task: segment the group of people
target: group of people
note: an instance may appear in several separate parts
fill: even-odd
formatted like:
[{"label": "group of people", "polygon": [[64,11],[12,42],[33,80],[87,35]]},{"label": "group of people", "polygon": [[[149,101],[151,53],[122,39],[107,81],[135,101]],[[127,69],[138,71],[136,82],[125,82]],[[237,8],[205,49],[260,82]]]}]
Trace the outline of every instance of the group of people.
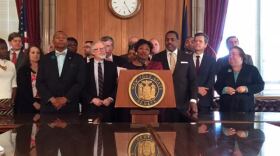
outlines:
[{"label": "group of people", "polygon": [[[220,111],[226,111],[249,112],[254,111],[254,94],[261,92],[264,88],[264,82],[260,74],[255,66],[253,66],[251,57],[245,54],[243,50],[238,45],[238,37],[232,36],[227,39],[227,43],[230,54],[217,60],[208,54],[206,51],[209,39],[205,33],[196,33],[194,37],[190,37],[186,40],[185,49],[179,49],[179,34],[175,31],[168,31],[165,35],[165,50],[160,51],[159,42],[155,39],[147,40],[134,37],[130,39],[128,54],[123,56],[119,56],[113,55],[114,49],[114,41],[112,37],[108,36],[102,36],[98,42],[86,41],[84,45],[84,57],[77,53],[77,48],[78,44],[77,40],[68,37],[66,33],[62,31],[57,31],[53,37],[53,49],[48,53],[44,55],[39,47],[35,46],[30,46],[25,53],[22,50],[22,42],[20,34],[16,33],[11,33],[8,39],[11,50],[8,51],[8,47],[4,39],[0,39],[0,77],[1,81],[0,94],[0,105],[2,114],[7,114],[11,113],[13,108],[15,113],[77,113],[81,111],[86,113],[101,114],[104,121],[129,121],[129,115],[124,115],[129,111],[117,110],[114,106],[118,84],[118,71],[122,69],[147,70],[170,70],[173,77],[174,91],[176,102],[176,109],[168,109],[160,111],[160,120],[169,122],[185,121],[185,114],[206,113],[210,112],[213,101],[214,90],[216,90],[220,96]],[[214,80],[217,74],[217,81]]]}]

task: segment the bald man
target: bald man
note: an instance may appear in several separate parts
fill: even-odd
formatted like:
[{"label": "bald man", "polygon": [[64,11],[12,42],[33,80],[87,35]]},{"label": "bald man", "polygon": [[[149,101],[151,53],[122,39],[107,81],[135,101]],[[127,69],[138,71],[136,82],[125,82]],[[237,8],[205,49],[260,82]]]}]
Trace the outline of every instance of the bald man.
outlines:
[{"label": "bald man", "polygon": [[70,51],[67,47],[67,34],[62,31],[57,31],[53,37],[53,44],[55,50],[45,55],[41,60],[38,72],[37,79],[37,84],[36,84],[42,100],[41,113],[78,113],[79,109],[78,105],[80,92],[81,92],[84,86],[85,82],[85,63],[83,59],[80,55]]}]

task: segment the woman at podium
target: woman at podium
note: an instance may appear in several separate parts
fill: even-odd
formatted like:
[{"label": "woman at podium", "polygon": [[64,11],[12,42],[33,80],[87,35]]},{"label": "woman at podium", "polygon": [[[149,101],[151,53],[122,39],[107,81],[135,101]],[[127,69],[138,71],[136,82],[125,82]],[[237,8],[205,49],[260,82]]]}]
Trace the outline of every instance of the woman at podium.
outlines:
[{"label": "woman at podium", "polygon": [[[159,62],[155,61],[151,61],[150,57],[151,51],[153,47],[152,43],[144,39],[141,39],[136,42],[134,46],[136,53],[136,59],[135,59],[131,62],[128,63],[124,65],[124,69],[125,68],[129,70],[162,70],[163,68],[162,64]],[[121,108],[117,110],[117,117],[119,121],[124,122],[131,122],[130,109],[122,108]]]},{"label": "woman at podium", "polygon": [[151,61],[150,56],[151,51],[153,47],[152,43],[144,39],[141,39],[137,42],[136,42],[134,47],[136,52],[136,59],[135,59],[131,62],[126,64],[125,67],[125,68],[129,69],[142,70],[162,70],[163,68],[162,64],[160,63],[161,62]]}]

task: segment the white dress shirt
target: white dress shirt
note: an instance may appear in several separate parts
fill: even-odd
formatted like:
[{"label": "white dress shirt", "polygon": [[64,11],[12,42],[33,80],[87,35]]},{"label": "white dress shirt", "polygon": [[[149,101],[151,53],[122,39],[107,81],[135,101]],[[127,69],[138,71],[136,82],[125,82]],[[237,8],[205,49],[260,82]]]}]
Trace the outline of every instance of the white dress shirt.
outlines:
[{"label": "white dress shirt", "polygon": [[11,49],[10,50],[10,57],[9,55],[11,61],[13,58],[13,52],[15,52],[17,57],[17,60],[20,52],[20,50],[15,50],[15,51]]},{"label": "white dress shirt", "polygon": [[55,51],[57,59],[58,71],[59,71],[59,75],[60,77],[63,69],[63,67],[65,60],[67,52],[67,49],[66,49],[61,52],[57,51],[58,50]]},{"label": "white dress shirt", "polygon": [[203,57],[204,53],[199,54],[193,53],[193,58],[194,64],[196,67],[196,63],[197,57],[195,56],[200,56],[199,59],[199,65],[200,67]]},{"label": "white dress shirt", "polygon": [[[100,130],[100,125],[97,125],[96,128],[96,132],[94,142],[93,152],[93,156],[98,156],[98,144],[100,143],[97,143],[103,139],[101,138],[99,138],[99,133],[101,133]],[[104,147],[102,143],[101,155],[99,156],[103,156],[104,154]]]}]

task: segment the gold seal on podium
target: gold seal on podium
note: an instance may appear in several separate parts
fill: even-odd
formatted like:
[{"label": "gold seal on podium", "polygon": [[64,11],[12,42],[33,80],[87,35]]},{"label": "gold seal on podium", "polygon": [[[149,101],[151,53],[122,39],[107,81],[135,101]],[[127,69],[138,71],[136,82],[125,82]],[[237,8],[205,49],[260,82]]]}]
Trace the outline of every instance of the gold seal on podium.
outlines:
[{"label": "gold seal on podium", "polygon": [[163,81],[157,74],[150,72],[143,72],[139,74],[138,74],[131,79],[129,86],[129,95],[134,104],[142,108],[151,108],[155,106],[161,102],[164,96],[165,92],[165,85]]},{"label": "gold seal on podium", "polygon": [[140,133],[133,137],[129,143],[128,151],[128,155],[131,156],[147,156],[145,155],[152,156],[161,156],[160,152],[157,146],[150,133]]}]

